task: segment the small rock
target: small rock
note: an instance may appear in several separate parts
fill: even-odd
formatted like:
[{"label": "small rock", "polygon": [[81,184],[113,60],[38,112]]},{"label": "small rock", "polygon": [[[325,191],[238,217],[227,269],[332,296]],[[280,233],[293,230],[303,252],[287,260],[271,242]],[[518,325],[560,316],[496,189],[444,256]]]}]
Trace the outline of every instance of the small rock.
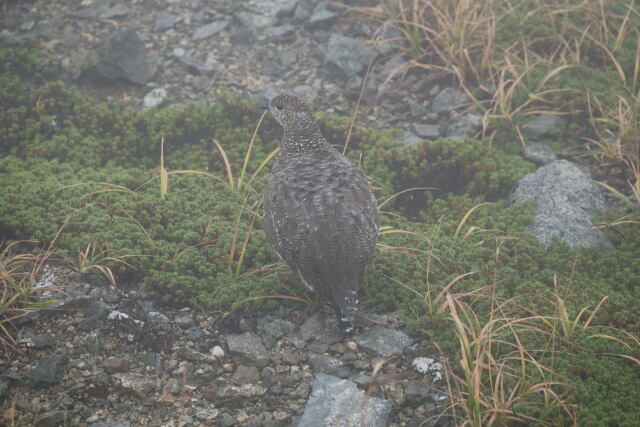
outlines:
[{"label": "small rock", "polygon": [[171,322],[170,321],[168,317],[162,313],[156,311],[152,311],[148,313],[147,312],[147,317],[150,322],[158,326],[163,326],[167,325]]},{"label": "small rock", "polygon": [[[182,64],[189,73],[194,74],[199,74],[210,77],[214,74],[215,70],[214,66],[210,64],[206,64],[200,61],[185,54],[186,55],[177,56],[177,58]],[[174,50],[174,54],[176,53]]]},{"label": "small rock", "polygon": [[523,149],[523,155],[526,159],[530,160],[539,164],[548,164],[558,159],[556,155],[547,144],[540,142],[527,142]]},{"label": "small rock", "polygon": [[344,378],[348,377],[350,373],[348,369],[342,361],[334,357],[321,354],[309,353],[309,361],[315,373],[329,374],[338,376]]},{"label": "small rock", "polygon": [[239,11],[234,14],[235,19],[238,21],[241,27],[249,30],[256,31],[266,27],[273,26],[277,21],[276,17],[251,12],[247,11]]},{"label": "small rock", "polygon": [[420,137],[432,140],[437,139],[441,134],[439,125],[427,124],[421,124],[415,123],[412,126],[415,134]]},{"label": "small rock", "polygon": [[303,382],[298,385],[298,386],[295,391],[296,395],[304,399],[306,399],[309,394],[310,390],[310,387],[308,383],[304,382]]},{"label": "small rock", "polygon": [[249,332],[242,334],[227,334],[226,337],[228,347],[231,354],[238,356],[240,360],[250,365],[261,367],[265,367],[269,360],[269,356],[265,347],[258,336]]},{"label": "small rock", "polygon": [[460,107],[467,103],[469,100],[466,94],[462,91],[453,87],[447,87],[438,93],[433,99],[431,107],[432,111],[438,113],[448,112]]},{"label": "small rock", "polygon": [[182,17],[177,15],[166,12],[156,12],[154,17],[155,21],[155,31],[165,31],[171,28],[178,23],[182,21]]},{"label": "small rock", "polygon": [[131,427],[131,424],[127,421],[123,420],[119,420],[117,421],[112,421],[98,422],[90,424],[89,427]]},{"label": "small rock", "polygon": [[406,131],[403,135],[398,138],[398,140],[412,147],[416,147],[423,143],[424,140],[410,131]]},{"label": "small rock", "polygon": [[325,65],[328,72],[331,77],[337,80],[347,80],[351,77],[356,76],[365,70],[372,61],[376,58],[377,54],[374,49],[355,39],[343,35],[339,33],[332,33],[327,48]]},{"label": "small rock", "polygon": [[431,390],[426,387],[415,381],[410,381],[407,385],[404,391],[407,399],[413,406],[423,403],[426,400],[430,398],[432,394]]},{"label": "small rock", "polygon": [[233,375],[231,379],[233,383],[238,385],[247,384],[254,384],[258,382],[260,378],[260,374],[257,368],[254,366],[239,365]]},{"label": "small rock", "polygon": [[192,37],[194,41],[205,39],[211,37],[216,34],[223,30],[228,26],[229,22],[227,21],[215,21],[196,29]]},{"label": "small rock", "polygon": [[313,102],[317,98],[318,94],[317,90],[312,87],[308,85],[300,85],[293,88],[293,93],[304,101],[308,103]]},{"label": "small rock", "polygon": [[539,141],[546,139],[554,139],[558,136],[565,121],[559,116],[551,114],[543,114],[537,116],[523,125],[522,128],[522,135],[526,140]]},{"label": "small rock", "polygon": [[157,385],[157,381],[154,377],[150,377],[134,373],[118,373],[111,376],[117,386],[128,392],[133,394],[140,398],[145,398],[155,391]]},{"label": "small rock", "polygon": [[410,337],[402,331],[379,326],[375,326],[368,330],[354,336],[354,341],[364,350],[378,356],[386,356],[398,353],[402,353],[405,348],[411,345],[412,341]]},{"label": "small rock", "polygon": [[125,372],[129,370],[130,366],[130,362],[127,360],[122,358],[118,358],[112,357],[113,358],[108,358],[103,361],[103,367],[107,373],[112,374],[120,372]]},{"label": "small rock", "polygon": [[473,113],[468,113],[449,123],[446,130],[445,137],[452,139],[463,139],[467,137],[473,137],[482,127],[483,121],[480,115]]},{"label": "small rock", "polygon": [[90,303],[86,310],[85,316],[86,318],[78,325],[78,329],[82,331],[91,331],[95,330],[100,329],[104,326],[104,321],[106,316],[109,309],[108,305],[101,301],[95,301]]},{"label": "small rock", "polygon": [[192,313],[182,312],[175,316],[174,320],[177,326],[181,327],[182,328],[188,328],[194,325],[194,321]]},{"label": "small rock", "polygon": [[313,390],[297,427],[315,427],[320,425],[335,426],[348,426],[381,427],[386,426],[392,407],[391,402],[378,398],[365,395],[364,391],[358,389],[355,383],[329,375],[319,374],[314,381]]},{"label": "small rock", "polygon": [[411,114],[415,117],[416,117],[420,118],[424,116],[428,113],[428,109],[426,107],[410,98],[405,98],[405,101],[409,108]]},{"label": "small rock", "polygon": [[346,346],[350,351],[355,352],[357,351],[358,347],[356,343],[352,341],[347,341],[346,344]]},{"label": "small rock", "polygon": [[265,29],[263,33],[267,39],[273,42],[280,43],[286,43],[295,40],[295,31],[296,27],[291,24],[284,24],[284,25],[269,27]]},{"label": "small rock", "polygon": [[319,310],[310,316],[302,325],[299,330],[298,334],[294,337],[299,339],[297,340],[294,339],[294,345],[298,348],[303,348],[306,342],[320,334],[326,327],[326,322],[323,314]]},{"label": "small rock", "polygon": [[31,384],[33,388],[43,388],[52,386],[57,384],[61,381],[67,370],[69,359],[66,355],[56,355],[43,361],[35,368],[31,371]]},{"label": "small rock", "polygon": [[124,17],[128,15],[130,11],[126,5],[122,4],[116,4],[99,12],[98,17],[101,19],[111,19]]},{"label": "small rock", "polygon": [[336,22],[338,15],[337,13],[325,9],[325,10],[314,11],[305,26],[311,31],[320,30],[328,31],[333,25]]},{"label": "small rock", "polygon": [[216,419],[219,415],[220,411],[218,409],[214,408],[201,408],[203,409],[198,409],[195,414],[195,417],[199,420],[203,422],[208,421],[206,422],[211,422]]},{"label": "small rock", "polygon": [[24,345],[29,348],[37,350],[40,350],[52,347],[55,341],[53,336],[49,334],[39,334],[32,337],[18,341],[18,344]]},{"label": "small rock", "polygon": [[143,109],[147,109],[159,106],[164,102],[168,95],[166,90],[162,88],[156,88],[146,94],[143,100]]},{"label": "small rock", "polygon": [[328,349],[328,344],[323,343],[316,340],[315,340],[307,346],[307,349],[312,352],[316,353],[321,354],[327,351]]},{"label": "small rock", "polygon": [[156,70],[156,66],[151,62],[148,56],[142,39],[134,29],[121,29],[115,31],[109,35],[98,51],[100,61],[98,64],[98,71],[106,77],[113,79],[120,78],[124,78],[134,83],[144,84],[150,81],[155,74]]},{"label": "small rock", "polygon": [[4,401],[7,396],[9,388],[9,384],[5,381],[0,381],[0,403]]},{"label": "small rock", "polygon": [[224,358],[225,354],[225,353],[221,346],[217,345],[213,347],[211,351],[212,356],[213,356],[218,359]]},{"label": "small rock", "polygon": [[37,416],[35,420],[35,427],[56,427],[64,424],[67,419],[68,415],[63,411],[48,411]]},{"label": "small rock", "polygon": [[257,324],[257,331],[273,337],[279,338],[286,334],[293,332],[295,329],[295,324],[286,320],[275,318],[262,318]]},{"label": "small rock", "polygon": [[423,374],[432,374],[434,382],[438,382],[442,379],[442,375],[443,368],[442,364],[435,359],[430,357],[418,357],[413,360],[412,365],[417,371]]}]

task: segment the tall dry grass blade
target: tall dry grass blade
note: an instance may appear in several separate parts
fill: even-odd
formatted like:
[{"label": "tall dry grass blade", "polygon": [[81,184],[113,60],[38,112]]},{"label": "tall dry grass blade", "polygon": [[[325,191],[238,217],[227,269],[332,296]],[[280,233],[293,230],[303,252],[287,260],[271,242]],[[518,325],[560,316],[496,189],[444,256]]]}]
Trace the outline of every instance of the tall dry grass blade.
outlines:
[{"label": "tall dry grass blade", "polygon": [[231,166],[225,151],[215,138],[213,141],[222,156],[226,171],[229,185],[233,188],[234,186],[234,179]]},{"label": "tall dry grass blade", "polygon": [[493,202],[484,202],[479,204],[478,204],[468,210],[459,223],[454,233],[454,237],[458,237],[460,232],[471,215],[479,208],[484,205],[493,204]]},{"label": "tall dry grass blade", "polygon": [[168,192],[168,176],[167,171],[164,164],[164,135],[161,139],[161,145],[160,168],[160,194],[162,199],[164,199]]},{"label": "tall dry grass blade", "polygon": [[243,165],[238,179],[237,188],[238,192],[242,190],[243,182],[247,167],[251,156],[252,150],[257,134],[262,122],[268,111],[269,110],[264,110],[255,128],[244,158]]}]

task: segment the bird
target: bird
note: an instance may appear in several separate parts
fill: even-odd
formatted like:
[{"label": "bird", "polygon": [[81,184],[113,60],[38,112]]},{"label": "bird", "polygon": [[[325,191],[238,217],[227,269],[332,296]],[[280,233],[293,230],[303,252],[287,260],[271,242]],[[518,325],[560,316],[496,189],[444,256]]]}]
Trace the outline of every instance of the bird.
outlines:
[{"label": "bird", "polygon": [[354,164],[331,145],[323,136],[313,112],[307,104],[294,95],[282,94],[272,98],[265,106],[283,129],[283,137],[266,185],[263,208],[264,229],[267,239],[278,255],[310,290],[315,292],[330,303],[345,334],[352,335],[355,330],[359,288],[364,276],[365,268],[372,258],[377,241],[379,225],[377,201],[364,174]]}]

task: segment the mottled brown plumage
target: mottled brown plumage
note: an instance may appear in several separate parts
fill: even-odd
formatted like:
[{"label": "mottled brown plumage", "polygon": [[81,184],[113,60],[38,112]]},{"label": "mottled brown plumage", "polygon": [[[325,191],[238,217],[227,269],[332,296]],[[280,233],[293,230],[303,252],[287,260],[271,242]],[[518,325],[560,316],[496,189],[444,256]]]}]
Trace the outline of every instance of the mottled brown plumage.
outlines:
[{"label": "mottled brown plumage", "polygon": [[377,240],[378,220],[377,203],[362,172],[349,160],[332,147],[321,134],[313,113],[306,104],[294,96],[280,95],[271,100],[268,107],[276,120],[283,126],[284,136],[267,185],[264,206],[264,227],[268,240],[279,255],[310,289],[315,290],[332,304],[344,332],[353,332],[358,302],[358,288],[363,278],[365,267],[370,260]]}]

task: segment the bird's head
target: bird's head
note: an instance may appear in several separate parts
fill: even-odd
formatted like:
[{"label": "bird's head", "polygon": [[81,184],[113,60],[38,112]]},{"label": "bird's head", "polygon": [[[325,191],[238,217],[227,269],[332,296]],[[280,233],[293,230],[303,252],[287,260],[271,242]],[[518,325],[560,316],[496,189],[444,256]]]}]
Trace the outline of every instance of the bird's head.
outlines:
[{"label": "bird's head", "polygon": [[270,100],[267,107],[276,121],[284,128],[285,133],[290,133],[302,135],[305,134],[315,134],[318,130],[318,126],[314,114],[307,104],[297,97],[289,94],[283,94],[277,96]]}]

